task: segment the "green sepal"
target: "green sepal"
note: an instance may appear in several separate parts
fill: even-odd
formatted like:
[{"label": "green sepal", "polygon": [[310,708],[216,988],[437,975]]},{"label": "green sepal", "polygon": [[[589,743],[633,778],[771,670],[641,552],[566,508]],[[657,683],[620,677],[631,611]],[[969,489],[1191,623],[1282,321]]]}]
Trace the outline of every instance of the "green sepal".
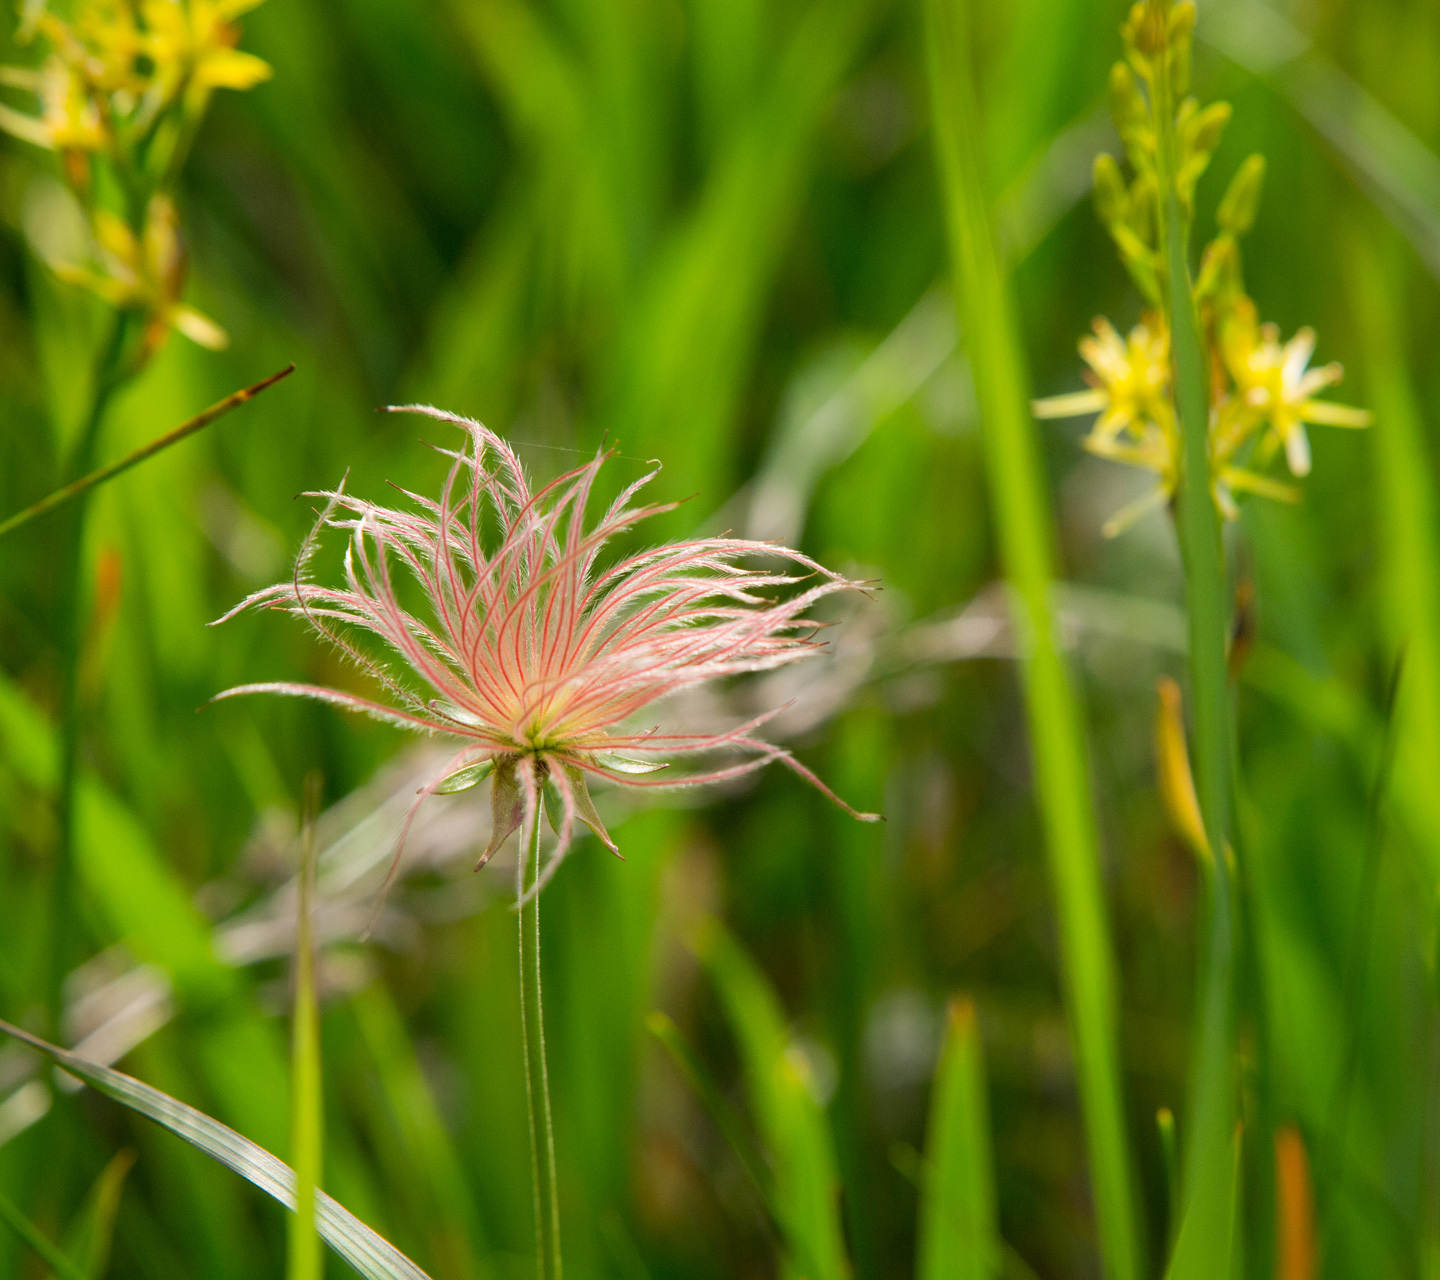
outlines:
[{"label": "green sepal", "polygon": [[1266,161],[1262,155],[1254,154],[1245,160],[1233,177],[1217,209],[1217,223],[1223,230],[1237,237],[1247,234],[1254,222],[1266,172]]},{"label": "green sepal", "polygon": [[518,756],[511,755],[494,760],[494,778],[492,786],[492,833],[490,842],[476,865],[476,870],[485,865],[509,836],[522,825],[525,809],[524,794],[518,778]]},{"label": "green sepal", "polygon": [[471,789],[488,777],[495,767],[494,758],[475,764],[466,766],[452,773],[442,780],[434,789],[433,794],[441,795],[458,793]]},{"label": "green sepal", "polygon": [[559,766],[564,770],[566,779],[570,787],[575,806],[576,815],[605,846],[618,855],[618,848],[606,829],[593,803],[585,774],[578,766],[565,762]]}]

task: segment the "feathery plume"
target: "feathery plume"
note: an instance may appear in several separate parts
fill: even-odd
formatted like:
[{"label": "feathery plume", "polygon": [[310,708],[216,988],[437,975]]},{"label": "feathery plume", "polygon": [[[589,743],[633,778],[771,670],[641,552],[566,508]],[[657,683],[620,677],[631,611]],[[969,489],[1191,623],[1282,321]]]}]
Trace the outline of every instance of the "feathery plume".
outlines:
[{"label": "feathery plume", "polygon": [[[460,450],[438,450],[453,461],[437,501],[404,491],[413,509],[399,510],[355,498],[344,487],[313,494],[327,503],[301,550],[292,580],[256,592],[219,621],[251,608],[273,608],[301,616],[387,690],[385,702],[317,685],[282,682],[243,685],[216,696],[268,693],[312,698],[419,731],[457,738],[462,745],[447,767],[420,791],[403,830],[386,884],[393,880],[414,813],[427,796],[467,789],[491,778],[493,833],[477,869],[517,830],[547,809],[558,840],[533,893],[553,875],[581,823],[617,853],[588,792],[590,778],[633,787],[688,787],[734,778],[779,760],[855,817],[872,822],[878,815],[856,813],[788,752],[755,734],[781,708],[719,733],[636,731],[633,718],[659,698],[705,681],[774,668],[802,659],[819,648],[807,610],[824,596],[862,586],[776,544],[723,537],[670,542],[607,563],[605,544],[675,504],[639,505],[634,501],[655,470],[628,486],[592,526],[584,518],[605,453],[534,491],[512,447],[480,423],[424,405],[391,410],[423,414],[461,427],[469,437]],[[346,530],[345,586],[324,587],[306,576],[323,529]],[[426,608],[422,617],[402,605],[393,572],[398,563],[418,583]],[[699,772],[669,773],[677,760],[735,752],[744,758]],[[746,567],[761,556],[788,562],[784,572]]]}]

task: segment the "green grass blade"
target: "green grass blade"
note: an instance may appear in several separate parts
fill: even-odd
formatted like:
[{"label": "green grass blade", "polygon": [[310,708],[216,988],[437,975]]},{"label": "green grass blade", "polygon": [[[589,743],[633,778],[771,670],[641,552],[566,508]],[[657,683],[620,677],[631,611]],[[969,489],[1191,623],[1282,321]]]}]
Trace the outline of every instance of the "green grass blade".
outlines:
[{"label": "green grass blade", "polygon": [[1366,344],[1366,383],[1376,420],[1369,436],[1374,450],[1377,493],[1375,504],[1382,561],[1382,617],[1390,653],[1404,652],[1404,670],[1395,710],[1394,788],[1409,831],[1423,858],[1423,872],[1433,883],[1440,882],[1440,792],[1434,781],[1440,774],[1440,502],[1433,479],[1434,465],[1416,392],[1404,361],[1405,337],[1392,299],[1403,292],[1392,269],[1358,239],[1350,244],[1348,259],[1350,287]]},{"label": "green grass blade", "polygon": [[[293,1211],[296,1201],[296,1176],[294,1170],[262,1147],[196,1109],[121,1072],[94,1064],[0,1019],[0,1032],[26,1043],[103,1094],[149,1118],[228,1167]],[[325,1193],[316,1191],[316,1228],[331,1248],[367,1280],[429,1280],[426,1273]]]},{"label": "green grass blade", "polygon": [[73,1226],[66,1239],[66,1253],[81,1259],[83,1272],[92,1280],[101,1280],[107,1269],[121,1197],[126,1179],[136,1160],[136,1152],[127,1148],[117,1153],[106,1166],[90,1192],[78,1223]]},{"label": "green grass blade", "polygon": [[388,1181],[403,1180],[409,1195],[401,1202],[408,1207],[408,1229],[424,1235],[430,1247],[430,1262],[442,1276],[461,1277],[483,1274],[474,1259],[483,1236],[474,1212],[475,1199],[468,1176],[446,1127],[400,1012],[385,985],[376,982],[351,997],[350,1007],[361,1042],[372,1063],[380,1091],[371,1100],[398,1132],[399,1159],[393,1164]]},{"label": "green grass blade", "polygon": [[305,826],[298,886],[294,1004],[292,1021],[291,1152],[296,1174],[295,1212],[289,1222],[287,1280],[319,1280],[323,1272],[323,1258],[315,1221],[315,1196],[320,1181],[323,1144],[322,1082],[312,909],[315,874],[315,818],[320,802],[319,776],[311,774],[305,785]]},{"label": "green grass blade", "polygon": [[708,1112],[735,1155],[761,1206],[777,1231],[783,1233],[783,1223],[775,1195],[774,1180],[735,1109],[724,1096],[702,1061],[673,1020],[656,1010],[647,1017],[647,1027],[670,1056]]},{"label": "green grass blade", "polygon": [[984,1067],[974,1007],[969,1000],[955,1000],[950,1006],[947,1038],[933,1088],[920,1219],[918,1280],[988,1280],[999,1272],[1000,1255]]},{"label": "green grass blade", "polygon": [[963,0],[927,0],[928,38],[932,108],[962,333],[967,334],[1002,558],[1012,593],[1018,630],[1027,640],[1024,676],[1036,779],[1058,909],[1065,985],[1087,1134],[1102,1253],[1110,1280],[1138,1280],[1143,1266],[1118,1065],[1113,965],[1099,867],[1098,844],[1081,714],[1058,644],[1051,596],[1053,535],[1016,324],[985,197],[978,114]]},{"label": "green grass blade", "polygon": [[87,1276],[68,1258],[4,1195],[0,1193],[0,1218],[63,1280],[88,1280]]},{"label": "green grass blade", "polygon": [[778,999],[752,960],[718,922],[711,921],[697,940],[696,949],[717,987],[740,1047],[749,1097],[775,1170],[776,1203],[791,1253],[784,1272],[788,1280],[843,1280],[850,1274],[838,1210],[838,1179],[827,1120],[815,1096],[804,1057],[791,1042]]}]

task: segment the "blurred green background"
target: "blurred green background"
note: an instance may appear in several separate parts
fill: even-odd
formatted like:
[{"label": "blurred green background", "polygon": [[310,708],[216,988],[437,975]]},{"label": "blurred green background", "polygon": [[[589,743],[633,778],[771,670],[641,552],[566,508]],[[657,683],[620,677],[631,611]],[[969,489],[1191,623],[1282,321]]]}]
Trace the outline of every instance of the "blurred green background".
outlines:
[{"label": "blurred green background", "polygon": [[[290,381],[100,492],[88,525],[81,870],[86,967],[70,982],[71,1042],[110,1026],[129,1070],[285,1154],[288,936],[284,913],[303,778],[320,770],[327,1188],[439,1279],[530,1275],[533,1236],[510,883],[502,867],[470,876],[479,808],[437,802],[376,940],[356,940],[423,752],[401,733],[317,706],[256,699],[195,711],[234,682],[353,679],[303,628],[261,615],[206,629],[248,592],[284,576],[312,515],[300,492],[336,483],[382,499],[386,480],[427,493],[443,475],[438,424],[373,411],[417,399],[483,418],[545,479],[611,440],[616,484],[661,459],[657,496],[689,500],[650,536],[702,529],[779,537],[884,590],[843,613],[780,728],[803,759],[883,827],[857,826],[780,769],[698,804],[606,808],[626,861],[585,841],[544,896],[547,1002],[567,1266],[575,1277],[758,1277],[776,1273],[776,1243],[728,1145],[643,1020],[658,1007],[685,1029],[728,1097],[749,1114],[734,1017],[685,945],[701,918],[720,915],[772,982],[827,1119],[842,1179],[845,1238],[858,1280],[911,1276],[927,1100],[950,994],[972,995],[983,1031],[1005,1275],[1098,1276],[1088,1176],[1022,708],[990,528],[973,394],[950,299],[918,5],[880,0],[269,0],[245,18],[243,46],[273,65],[272,81],[216,98],[181,185],[194,302],[232,335],[220,356],[177,338],[113,407],[99,449],[109,460],[291,360]],[[1257,644],[1239,687],[1244,945],[1239,1073],[1245,1110],[1246,1275],[1273,1275],[1273,1128],[1298,1125],[1314,1172],[1326,1276],[1440,1275],[1440,1018],[1434,972],[1440,777],[1402,759],[1378,838],[1370,809],[1387,679],[1431,580],[1431,543],[1395,531],[1396,484],[1433,514],[1440,210],[1440,8],[1420,0],[1309,0],[1286,9],[1201,3],[1195,89],[1234,102],[1235,118],[1198,195],[1200,230],[1244,155],[1265,152],[1268,190],[1245,253],[1250,293],[1285,333],[1314,324],[1320,361],[1344,361],[1342,399],[1378,409],[1372,433],[1318,430],[1303,506],[1250,505],[1229,533],[1237,574],[1255,584]],[[1182,582],[1171,522],[1159,512],[1112,542],[1098,528],[1145,480],[1082,454],[1079,422],[1041,427],[1060,539],[1061,604],[1087,717],[1120,988],[1124,1081],[1152,1260],[1170,1229],[1157,1107],[1184,1115],[1199,898],[1194,861],[1170,830],[1154,784],[1155,679],[1183,672]],[[1116,150],[1103,99],[1124,5],[1018,0],[980,14],[981,86],[996,217],[1010,251],[1037,394],[1079,386],[1075,340],[1100,313],[1127,329],[1141,308],[1087,199],[1092,154]],[[226,1170],[102,1100],[37,1086],[33,1060],[0,1050],[0,1188],[59,1239],[115,1151],[133,1148],[109,1275],[179,1278],[281,1274],[284,1213]],[[41,522],[0,543],[0,1015],[25,1023],[41,1007],[54,844],[56,538]],[[102,309],[53,277],[28,246],[54,216],[52,157],[0,140],[0,516],[48,492],[79,417]],[[41,1275],[13,1237],[0,1236],[0,1276]],[[1421,430],[1401,457],[1385,433],[1417,405]]]}]

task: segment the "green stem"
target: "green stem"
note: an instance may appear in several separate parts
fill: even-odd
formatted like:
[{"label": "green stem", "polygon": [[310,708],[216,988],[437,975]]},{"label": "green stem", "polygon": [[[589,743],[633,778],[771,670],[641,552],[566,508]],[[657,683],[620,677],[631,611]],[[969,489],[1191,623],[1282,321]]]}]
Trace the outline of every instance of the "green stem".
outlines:
[{"label": "green stem", "polygon": [[287,1280],[322,1280],[323,1254],[315,1217],[316,1191],[321,1178],[323,1145],[323,1098],[313,907],[316,866],[315,823],[320,806],[321,788],[319,774],[313,773],[306,779],[301,862],[298,879],[292,1054],[291,1158],[295,1173],[295,1211],[289,1222]]},{"label": "green stem", "polygon": [[[75,905],[75,806],[80,732],[79,677],[83,643],[85,586],[83,566],[85,519],[88,508],[88,492],[80,492],[68,514],[61,536],[60,597],[57,631],[61,673],[61,750],[57,804],[58,838],[52,888],[51,918],[52,928],[48,999],[52,1030],[60,1029],[63,980],[73,961],[74,939],[77,925]],[[98,439],[110,401],[128,373],[124,357],[128,326],[125,314],[116,315],[97,364],[90,407],[64,474],[70,481],[85,476],[92,468]]]},{"label": "green stem", "polygon": [[539,1280],[560,1280],[562,1274],[558,1188],[543,1018],[540,941],[540,893],[525,899],[536,883],[540,868],[541,820],[538,801],[527,832],[522,833],[517,870],[517,892],[520,903],[519,954],[521,1019],[532,1164]]},{"label": "green stem", "polygon": [[1058,641],[1051,595],[1054,532],[1050,521],[1047,488],[1028,402],[1027,377],[1016,321],[986,199],[977,107],[964,0],[927,0],[928,38],[934,129],[948,218],[957,299],[983,423],[983,440],[1001,557],[1011,590],[1013,616],[1024,657],[1023,672],[1036,782],[1057,906],[1064,983],[1086,1131],[1103,1263],[1108,1280],[1138,1280],[1145,1270],[1131,1168],[1117,1047],[1115,979],[1099,860],[1099,849],[1082,715]]},{"label": "green stem", "polygon": [[[1176,517],[1186,582],[1197,789],[1215,874],[1209,878],[1208,926],[1196,1031],[1198,1048],[1192,1098],[1189,1148],[1185,1166],[1187,1203],[1195,1203],[1201,1183],[1228,1170],[1235,1102],[1232,1078],[1233,974],[1235,945],[1229,863],[1229,798],[1233,730],[1226,653],[1229,620],[1220,522],[1211,491],[1206,368],[1187,260],[1187,245],[1176,180],[1179,161],[1175,124],[1176,105],[1168,53],[1156,53],[1152,105],[1156,124],[1158,181],[1162,196],[1160,242],[1164,260],[1165,302],[1171,337],[1176,408],[1184,446]],[[1197,1222],[1195,1237],[1212,1234]],[[1169,5],[1155,5],[1162,17]]]}]

